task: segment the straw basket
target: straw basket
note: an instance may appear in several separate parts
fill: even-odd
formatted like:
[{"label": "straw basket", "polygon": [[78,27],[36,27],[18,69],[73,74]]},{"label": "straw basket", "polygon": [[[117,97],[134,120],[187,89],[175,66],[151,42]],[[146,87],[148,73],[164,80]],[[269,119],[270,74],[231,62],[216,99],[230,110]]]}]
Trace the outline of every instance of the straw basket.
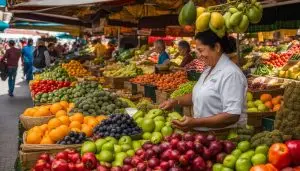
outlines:
[{"label": "straw basket", "polygon": [[48,116],[38,117],[24,116],[22,113],[20,116],[20,120],[23,126],[26,130],[28,130],[35,126],[39,126],[45,124],[47,124],[49,120],[55,117],[54,115]]}]

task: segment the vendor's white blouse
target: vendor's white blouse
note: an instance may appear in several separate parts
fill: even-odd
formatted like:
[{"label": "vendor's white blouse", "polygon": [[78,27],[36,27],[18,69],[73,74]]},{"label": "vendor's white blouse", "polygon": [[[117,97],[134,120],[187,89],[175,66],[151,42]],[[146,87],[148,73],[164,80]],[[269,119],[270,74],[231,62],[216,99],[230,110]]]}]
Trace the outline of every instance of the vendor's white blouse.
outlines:
[{"label": "vendor's white blouse", "polygon": [[[233,125],[226,127],[235,127],[240,124],[245,125],[247,121],[246,110],[246,101],[247,83],[247,79],[239,68],[231,61],[227,55],[223,54],[222,55],[214,69],[211,72],[207,78],[206,77],[208,74],[211,67],[208,67],[202,74],[195,86],[193,90],[193,104],[194,116],[195,118],[208,117],[221,113],[225,113],[236,114],[241,115],[239,121]],[[201,131],[213,130],[213,129],[201,127],[195,129]],[[207,79],[204,81],[205,77]]]}]

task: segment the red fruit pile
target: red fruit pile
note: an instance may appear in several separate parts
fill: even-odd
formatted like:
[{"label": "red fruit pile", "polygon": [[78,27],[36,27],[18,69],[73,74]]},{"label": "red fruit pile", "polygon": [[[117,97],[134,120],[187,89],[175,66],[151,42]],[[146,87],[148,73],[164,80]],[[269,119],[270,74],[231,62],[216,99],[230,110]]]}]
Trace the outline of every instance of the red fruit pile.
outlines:
[{"label": "red fruit pile", "polygon": [[206,65],[204,61],[201,59],[194,59],[193,61],[185,66],[185,69],[188,71],[195,71],[201,73],[206,69]]},{"label": "red fruit pile", "polygon": [[194,134],[186,133],[182,135],[178,134],[174,134],[164,140],[167,140],[159,145],[155,145],[150,143],[145,143],[141,149],[137,150],[135,155],[131,158],[126,158],[123,162],[124,164],[121,171],[129,171],[134,169],[143,171],[158,170],[165,171],[169,170],[174,171],[211,171],[213,163],[221,161],[222,162],[227,153],[231,153],[235,147],[233,143],[229,141],[221,141],[217,140],[215,136],[211,135],[206,136],[201,134]]},{"label": "red fruit pile", "polygon": [[38,160],[32,169],[34,171],[91,171],[97,168],[98,164],[98,162],[94,154],[92,153],[86,153],[82,156],[77,152],[74,150],[67,149],[63,151],[58,153],[54,156],[50,156],[50,155],[45,153],[40,155],[39,159]]},{"label": "red fruit pile", "polygon": [[58,89],[65,87],[69,87],[71,84],[71,82],[66,81],[62,81],[46,80],[42,80],[40,81],[34,82],[30,87],[32,93],[35,95],[39,93],[46,93],[51,92]]}]

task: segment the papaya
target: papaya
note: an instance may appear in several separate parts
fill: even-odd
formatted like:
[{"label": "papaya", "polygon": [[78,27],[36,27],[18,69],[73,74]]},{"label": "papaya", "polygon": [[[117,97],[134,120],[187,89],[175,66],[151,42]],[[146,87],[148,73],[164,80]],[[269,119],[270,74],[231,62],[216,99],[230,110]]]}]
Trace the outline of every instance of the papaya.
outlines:
[{"label": "papaya", "polygon": [[195,21],[197,16],[197,11],[196,7],[193,2],[194,1],[190,0],[189,2],[184,5],[180,12],[178,20],[180,25],[184,26],[185,25],[190,25],[194,24]]},{"label": "papaya", "polygon": [[205,31],[209,29],[210,17],[211,19],[211,13],[209,12],[205,12],[203,13],[197,18],[196,23],[196,31],[201,32]]},{"label": "papaya", "polygon": [[235,26],[237,26],[240,22],[242,19],[243,13],[239,11],[231,15],[230,20],[230,25]]},{"label": "papaya", "polygon": [[242,2],[243,3],[239,3],[237,7],[237,9],[241,11],[245,8],[245,4]]},{"label": "papaya", "polygon": [[255,0],[251,0],[251,4],[253,5],[258,1]]},{"label": "papaya", "polygon": [[209,25],[209,27],[217,36],[221,38],[225,36],[226,31],[226,27],[224,24],[223,27],[221,29],[217,29],[212,26],[210,22]]},{"label": "papaya", "polygon": [[204,12],[205,12],[206,9],[203,7],[198,7],[197,10],[197,18]]},{"label": "papaya", "polygon": [[228,11],[233,14],[239,11],[238,10],[238,9],[234,7],[230,7]]},{"label": "papaya", "polygon": [[260,2],[256,2],[255,5],[257,7],[261,13],[263,12],[263,8]]},{"label": "papaya", "polygon": [[242,19],[238,26],[235,27],[234,30],[235,31],[238,33],[243,33],[248,29],[249,23],[248,17],[245,15],[243,15]]},{"label": "papaya", "polygon": [[262,15],[262,11],[261,13],[260,10],[255,6],[251,6],[248,10],[246,14],[250,22],[250,23],[254,24],[258,23],[261,19]]},{"label": "papaya", "polygon": [[225,23],[224,17],[218,12],[212,12],[211,15],[210,22],[213,27],[217,29],[223,28],[223,27]]},{"label": "papaya", "polygon": [[223,16],[223,17],[225,21],[225,25],[227,29],[231,29],[232,27],[230,24],[230,18],[232,14],[230,12],[226,12]]}]

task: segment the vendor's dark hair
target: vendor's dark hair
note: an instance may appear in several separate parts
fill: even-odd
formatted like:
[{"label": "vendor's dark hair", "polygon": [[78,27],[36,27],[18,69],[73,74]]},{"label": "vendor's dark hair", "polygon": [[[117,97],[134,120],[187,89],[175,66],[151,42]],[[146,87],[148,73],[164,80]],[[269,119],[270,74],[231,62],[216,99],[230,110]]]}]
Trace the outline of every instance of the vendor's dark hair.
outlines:
[{"label": "vendor's dark hair", "polygon": [[236,49],[234,41],[231,37],[230,40],[227,35],[226,35],[221,38],[217,36],[218,35],[213,32],[214,31],[209,30],[202,32],[198,32],[195,37],[195,39],[200,41],[205,45],[210,46],[208,47],[214,48],[217,42],[218,43],[219,43],[223,51],[223,52],[228,54],[233,53]]},{"label": "vendor's dark hair", "polygon": [[13,40],[9,40],[9,42],[8,42],[10,46],[15,46],[15,41]]},{"label": "vendor's dark hair", "polygon": [[183,40],[179,42],[178,45],[178,46],[182,48],[187,49],[187,51],[190,51],[190,46],[188,42]]},{"label": "vendor's dark hair", "polygon": [[160,39],[159,39],[154,42],[158,44],[163,48],[164,51],[166,48],[166,46],[164,40]]}]

